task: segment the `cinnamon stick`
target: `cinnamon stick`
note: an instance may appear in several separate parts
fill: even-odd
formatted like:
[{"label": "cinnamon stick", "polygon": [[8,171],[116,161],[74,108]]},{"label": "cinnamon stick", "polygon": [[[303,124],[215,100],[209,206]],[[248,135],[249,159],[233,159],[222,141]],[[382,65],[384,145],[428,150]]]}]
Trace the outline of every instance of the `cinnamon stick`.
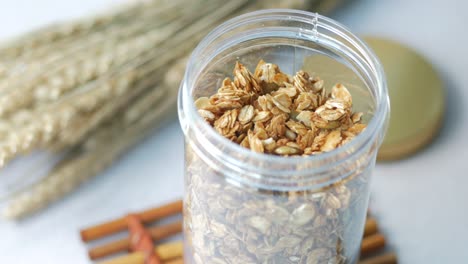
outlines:
[{"label": "cinnamon stick", "polygon": [[[155,253],[159,256],[162,261],[167,261],[175,259],[182,257],[183,253],[183,246],[182,242],[174,242],[160,245],[155,248]],[[145,264],[145,254],[142,252],[135,252],[130,254],[120,257],[112,259],[108,261],[102,262],[99,264]]]},{"label": "cinnamon stick", "polygon": [[[90,259],[94,260],[111,255],[112,254],[120,252],[129,250],[130,246],[130,238],[127,238],[119,240],[104,245],[98,246],[89,250],[88,254],[89,254]],[[151,228],[147,231],[151,234],[153,241],[156,241],[164,239],[181,232],[182,230],[182,224],[181,220],[176,222],[165,225]]]},{"label": "cinnamon stick", "polygon": [[378,232],[378,228],[376,219],[368,217],[365,224],[364,233],[364,237],[366,237],[370,235],[372,235]]},{"label": "cinnamon stick", "polygon": [[363,240],[361,244],[361,256],[363,256],[376,251],[380,249],[384,248],[386,243],[385,238],[382,234],[378,233],[365,237]]},{"label": "cinnamon stick", "polygon": [[[86,242],[100,238],[123,230],[127,229],[127,223],[124,217],[111,221],[92,227],[84,229],[80,232],[82,240]],[[157,220],[162,218],[180,213],[182,210],[182,200],[176,201],[157,208],[147,210],[140,213],[136,214],[141,220],[144,223],[146,223]]]},{"label": "cinnamon stick", "polygon": [[126,215],[126,219],[130,235],[130,251],[142,251],[145,255],[145,264],[163,264],[159,256],[155,254],[154,249],[154,245],[153,240],[150,234],[149,234],[140,220],[137,215],[132,214]]},{"label": "cinnamon stick", "polygon": [[184,259],[182,258],[178,258],[173,260],[172,260],[165,263],[166,264],[184,264]]},{"label": "cinnamon stick", "polygon": [[393,253],[388,253],[370,258],[359,262],[359,264],[397,264],[397,258],[396,254],[392,252]]},{"label": "cinnamon stick", "polygon": [[[164,244],[156,247],[155,251],[158,255],[163,261],[174,260],[182,257],[183,251],[183,246],[182,242],[173,242],[175,243]],[[376,233],[378,234],[371,235],[363,239],[361,247],[361,256],[364,256],[377,250],[382,249],[385,245],[385,239],[382,234]],[[145,257],[143,252],[135,252],[122,257],[117,258],[101,263],[102,264],[144,264]],[[381,260],[391,261],[393,259],[387,255],[386,257]],[[379,261],[371,264],[381,264]],[[368,259],[373,260],[374,258]],[[380,261],[381,259],[377,258]]]}]

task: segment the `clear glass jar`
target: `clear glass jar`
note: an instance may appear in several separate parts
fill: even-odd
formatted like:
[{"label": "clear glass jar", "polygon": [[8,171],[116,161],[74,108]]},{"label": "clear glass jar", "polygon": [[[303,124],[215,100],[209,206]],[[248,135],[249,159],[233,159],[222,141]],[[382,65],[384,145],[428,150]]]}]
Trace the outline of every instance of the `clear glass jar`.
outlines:
[{"label": "clear glass jar", "polygon": [[[364,43],[337,22],[319,15],[295,10],[264,10],[240,16],[226,22],[207,35],[194,51],[189,61],[179,95],[179,117],[186,138],[185,188],[184,209],[185,263],[356,263],[358,259],[369,196],[369,179],[375,163],[377,149],[385,133],[389,112],[389,103],[383,70],[376,57]],[[220,135],[198,115],[194,100],[200,97],[214,94],[225,76],[230,76],[235,63],[239,61],[252,70],[260,59],[278,64],[283,72],[292,74],[301,69],[318,74],[330,88],[337,79],[347,87],[353,95],[354,110],[364,112],[367,117],[367,128],[350,142],[339,148],[319,155],[303,157],[283,157],[255,153],[228,140]]]}]

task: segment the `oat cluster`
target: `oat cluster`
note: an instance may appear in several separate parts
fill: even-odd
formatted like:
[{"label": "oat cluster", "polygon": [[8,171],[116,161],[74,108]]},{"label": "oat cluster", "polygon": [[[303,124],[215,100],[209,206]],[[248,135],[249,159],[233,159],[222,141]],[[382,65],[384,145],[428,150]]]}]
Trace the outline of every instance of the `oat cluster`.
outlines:
[{"label": "oat cluster", "polygon": [[285,156],[300,155],[313,155],[332,150],[348,142],[365,129],[366,125],[361,123],[362,112],[352,113],[352,96],[346,87],[341,84],[335,84],[329,93],[324,86],[324,81],[301,70],[293,76],[283,73],[276,64],[268,63],[261,60],[258,64],[253,75],[243,64],[237,62],[233,72],[234,76],[233,80],[225,78],[217,92],[210,97],[202,97],[197,99],[195,103],[200,115],[215,128],[217,132],[234,142],[239,144],[256,152]]}]

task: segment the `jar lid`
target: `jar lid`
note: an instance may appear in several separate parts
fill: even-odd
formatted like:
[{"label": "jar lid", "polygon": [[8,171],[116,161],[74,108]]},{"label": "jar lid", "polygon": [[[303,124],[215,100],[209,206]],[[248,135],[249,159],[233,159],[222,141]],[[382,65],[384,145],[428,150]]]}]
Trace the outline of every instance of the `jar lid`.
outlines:
[{"label": "jar lid", "polygon": [[383,65],[386,75],[390,100],[391,111],[388,131],[378,154],[378,160],[394,160],[403,158],[416,152],[431,142],[441,128],[444,112],[445,95],[442,81],[433,67],[426,59],[411,49],[391,40],[369,36],[363,38],[374,51]]}]

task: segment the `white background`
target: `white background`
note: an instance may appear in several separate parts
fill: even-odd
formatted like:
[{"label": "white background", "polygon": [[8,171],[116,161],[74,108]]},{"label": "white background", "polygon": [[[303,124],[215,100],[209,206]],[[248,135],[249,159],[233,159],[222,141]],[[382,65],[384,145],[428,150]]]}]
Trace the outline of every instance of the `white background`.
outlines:
[{"label": "white background", "polygon": [[[374,176],[371,206],[388,238],[391,245],[398,253],[401,263],[468,263],[468,158],[468,87],[468,57],[466,49],[468,41],[468,2],[455,0],[445,1],[406,0],[384,1],[358,0],[332,16],[359,34],[372,34],[392,38],[417,49],[434,64],[445,81],[447,96],[447,114],[442,132],[435,142],[421,153],[407,160],[377,165]],[[31,219],[17,223],[0,221],[0,263],[87,263],[86,248],[80,241],[78,232],[80,228],[177,198],[182,196],[183,158],[183,136],[175,119],[169,125],[159,131],[150,139],[135,149],[118,164],[99,177],[85,185],[72,195]],[[40,0],[18,0],[14,1],[0,0],[0,40],[53,21],[84,15],[107,8],[124,0],[82,0],[78,1]],[[0,172],[0,177],[9,177],[5,173]]]}]

